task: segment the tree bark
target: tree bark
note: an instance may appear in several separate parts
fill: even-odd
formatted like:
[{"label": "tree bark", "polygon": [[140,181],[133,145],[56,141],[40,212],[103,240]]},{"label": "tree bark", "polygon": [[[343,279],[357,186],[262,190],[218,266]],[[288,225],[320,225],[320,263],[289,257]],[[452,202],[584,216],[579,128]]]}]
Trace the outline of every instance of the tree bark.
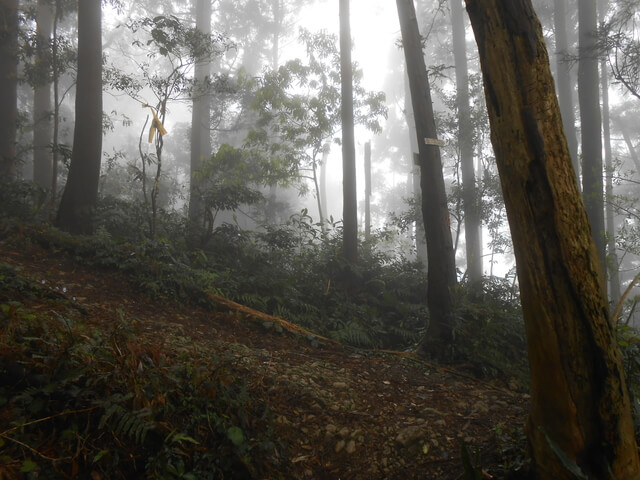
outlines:
[{"label": "tree bark", "polygon": [[589,479],[640,479],[640,467],[631,414],[631,408],[613,327],[609,319],[602,270],[572,166],[541,28],[529,0],[465,0],[478,45],[491,128],[491,136],[501,180],[515,252],[527,336],[531,378],[531,410],[528,425],[528,434],[536,479],[547,480],[575,479],[576,475],[567,468],[571,461]]},{"label": "tree bark", "polygon": [[34,89],[33,118],[33,143],[33,181],[45,190],[51,188],[53,166],[52,159],[53,126],[52,117],[53,113],[52,102],[52,85],[50,79],[50,46],[53,24],[53,6],[46,0],[38,0],[36,19],[37,25],[36,31],[38,46],[38,51],[36,59],[36,63],[47,69],[42,74],[42,80]]},{"label": "tree bark", "polygon": [[[189,207],[190,243],[198,237],[204,234],[205,208],[199,172],[211,155],[210,125],[211,103],[211,97],[207,83],[211,73],[211,63],[209,58],[196,60],[194,68],[194,77],[195,83],[192,95],[192,117],[190,167],[190,196]],[[211,0],[194,0],[195,6],[196,29],[207,36],[211,33],[211,17],[212,13]]]},{"label": "tree bark", "polygon": [[606,271],[606,256],[605,235],[603,171],[600,100],[600,89],[598,69],[596,27],[597,29],[597,12],[595,0],[580,0],[578,4],[579,20],[579,53],[578,76],[578,92],[580,108],[581,136],[583,167],[583,197],[595,241],[603,272]]},{"label": "tree bark", "polygon": [[413,0],[396,0],[400,24],[418,142],[418,160],[421,168],[420,179],[422,198],[422,210],[426,234],[428,263],[428,279],[427,302],[430,316],[428,336],[421,344],[422,353],[441,355],[445,346],[452,342],[452,323],[454,311],[454,293],[457,281],[453,246],[451,236],[448,207],[439,147],[435,145],[437,137],[429,84],[420,35]]},{"label": "tree bark", "polygon": [[340,49],[341,71],[341,85],[342,149],[343,171],[343,252],[346,260],[354,264],[357,260],[357,204],[355,151],[352,70],[349,0],[340,0]]},{"label": "tree bark", "polygon": [[101,26],[101,0],[82,0],[78,5],[78,64],[75,109],[75,122],[72,158],[66,185],[61,200],[56,221],[57,226],[72,233],[89,234],[93,233],[93,221],[98,192],[102,150],[102,49]]},{"label": "tree bark", "polygon": [[471,116],[469,94],[469,85],[465,31],[465,16],[461,0],[450,0],[454,59],[456,75],[456,102],[458,122],[458,140],[460,152],[460,160],[462,176],[462,194],[463,200],[467,271],[467,277],[471,285],[477,285],[481,282],[483,273],[482,258],[482,247],[480,240],[481,219],[476,190],[474,160],[473,127]]},{"label": "tree bark", "polygon": [[7,179],[15,179],[17,172],[16,143],[18,112],[17,104],[18,56],[18,0],[3,0],[0,4],[0,113],[0,161],[0,177]]},{"label": "tree bark", "polygon": [[571,67],[570,63],[566,57],[569,50],[567,35],[566,14],[566,0],[554,0],[554,23],[556,67],[556,83],[563,122],[563,126],[576,176],[579,180],[580,170],[580,164],[578,156],[578,148],[575,124],[575,117],[573,95],[573,89],[571,79]]}]

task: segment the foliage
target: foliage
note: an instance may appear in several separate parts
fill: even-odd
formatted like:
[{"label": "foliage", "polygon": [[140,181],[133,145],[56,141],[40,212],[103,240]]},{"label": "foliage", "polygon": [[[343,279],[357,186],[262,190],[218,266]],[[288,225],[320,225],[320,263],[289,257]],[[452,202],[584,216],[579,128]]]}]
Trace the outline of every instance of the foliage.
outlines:
[{"label": "foliage", "polygon": [[41,220],[46,198],[46,192],[34,183],[22,181],[8,181],[5,179],[0,179],[0,217],[19,219],[23,221],[32,221]]},{"label": "foliage", "polygon": [[275,447],[270,419],[261,402],[249,394],[247,383],[230,373],[232,359],[211,354],[214,350],[200,342],[196,347],[164,325],[162,341],[139,332],[135,321],[122,317],[108,325],[96,324],[58,300],[51,300],[48,308],[35,311],[12,298],[24,298],[24,291],[38,292],[39,287],[21,278],[20,273],[3,264],[0,269],[0,356],[0,405],[5,413],[0,418],[0,470],[3,476],[13,477],[30,472],[42,478],[72,478],[82,472],[94,478],[216,479],[221,478],[262,478],[260,471],[267,465]]},{"label": "foliage", "polygon": [[638,9],[640,2],[636,0],[620,0],[611,6],[612,11],[599,30],[601,47],[608,55],[609,65],[614,78],[619,83],[630,93],[640,100],[640,41],[638,37],[637,24],[639,18]]},{"label": "foliage", "polygon": [[255,308],[279,315],[315,331],[358,346],[371,347],[403,347],[415,342],[425,323],[426,310],[423,303],[423,293],[426,289],[424,274],[419,266],[393,254],[379,250],[376,246],[388,232],[378,232],[371,242],[362,244],[359,263],[354,267],[359,286],[349,286],[346,280],[349,267],[341,257],[341,229],[339,224],[333,224],[326,232],[304,211],[291,217],[285,225],[266,227],[264,232],[247,232],[230,225],[217,230],[209,245],[204,251],[210,270],[229,273],[225,276],[219,276],[216,286],[226,294]]},{"label": "foliage", "polygon": [[[276,70],[265,73],[251,106],[258,116],[257,127],[248,134],[247,145],[268,158],[282,171],[292,175],[299,174],[314,181],[317,199],[320,195],[316,170],[327,141],[331,141],[338,132],[341,124],[340,107],[340,58],[335,36],[324,33],[312,34],[303,30],[299,37],[306,47],[307,62],[295,58]],[[355,66],[353,79],[355,124],[361,124],[373,132],[381,132],[380,120],[387,115],[383,92],[368,92],[361,86],[362,72]]]},{"label": "foliage", "polygon": [[195,173],[198,179],[197,185],[200,190],[199,195],[203,200],[209,219],[210,236],[217,213],[221,210],[227,210],[234,211],[242,205],[252,205],[263,199],[262,193],[257,188],[267,182],[269,165],[262,162],[260,158],[253,157],[246,151],[224,144],[218,150],[209,160],[205,161],[201,169]]},{"label": "foliage", "polygon": [[481,376],[499,377],[517,382],[521,387],[527,384],[528,372],[526,338],[517,287],[507,279],[486,278],[480,292],[462,285],[460,288],[457,300],[457,316],[454,328],[454,343],[452,347],[452,356],[457,362],[469,364],[474,372]]}]

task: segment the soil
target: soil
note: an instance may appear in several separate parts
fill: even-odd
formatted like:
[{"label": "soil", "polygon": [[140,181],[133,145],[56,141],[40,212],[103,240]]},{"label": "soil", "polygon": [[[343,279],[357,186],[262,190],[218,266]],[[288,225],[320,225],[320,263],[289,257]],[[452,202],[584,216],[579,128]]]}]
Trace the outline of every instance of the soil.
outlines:
[{"label": "soil", "polygon": [[172,304],[134,290],[118,272],[98,271],[79,264],[63,254],[54,254],[35,245],[20,247],[0,241],[0,260],[20,269],[21,274],[65,297],[91,317],[104,322],[122,314],[136,319],[147,337],[162,342],[162,332],[158,325],[170,325],[195,342],[206,340],[222,352],[236,356],[237,374],[242,374],[252,387],[252,394],[261,396],[276,419],[276,432],[285,446],[291,470],[280,473],[287,479],[433,479],[452,480],[466,478],[460,449],[466,444],[472,461],[480,463],[482,478],[505,478],[509,465],[517,466],[523,457],[523,429],[528,407],[528,396],[507,381],[488,381],[475,378],[461,367],[445,367],[429,363],[410,353],[359,350],[322,338],[286,322],[219,297],[213,298],[218,308],[210,309]]}]

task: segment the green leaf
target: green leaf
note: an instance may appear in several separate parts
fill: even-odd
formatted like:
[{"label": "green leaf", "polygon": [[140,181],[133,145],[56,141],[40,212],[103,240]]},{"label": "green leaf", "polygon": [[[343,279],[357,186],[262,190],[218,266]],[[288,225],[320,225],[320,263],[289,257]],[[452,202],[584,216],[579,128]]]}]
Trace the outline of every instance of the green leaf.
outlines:
[{"label": "green leaf", "polygon": [[37,464],[31,460],[25,460],[20,470],[21,472],[26,473],[34,471],[37,468]]},{"label": "green leaf", "polygon": [[245,440],[244,434],[241,428],[235,426],[231,427],[227,431],[227,436],[232,442],[235,446],[239,446],[243,444]]},{"label": "green leaf", "polygon": [[199,442],[193,438],[182,433],[178,433],[173,436],[172,435],[171,442],[173,443],[186,442],[184,441],[189,442],[195,444],[199,444]]},{"label": "green leaf", "polygon": [[93,463],[96,463],[107,454],[109,453],[109,450],[105,449],[103,449],[95,455],[93,459]]}]

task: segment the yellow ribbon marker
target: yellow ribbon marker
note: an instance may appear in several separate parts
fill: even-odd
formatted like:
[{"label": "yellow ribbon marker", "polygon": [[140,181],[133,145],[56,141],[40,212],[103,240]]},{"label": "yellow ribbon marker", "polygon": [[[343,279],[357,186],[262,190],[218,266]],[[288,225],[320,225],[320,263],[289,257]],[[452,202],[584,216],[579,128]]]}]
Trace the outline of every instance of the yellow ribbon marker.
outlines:
[{"label": "yellow ribbon marker", "polygon": [[162,123],[158,117],[154,108],[147,104],[142,104],[142,108],[148,108],[152,111],[153,119],[149,132],[148,143],[152,143],[155,137],[156,129],[163,136],[168,134]]}]

